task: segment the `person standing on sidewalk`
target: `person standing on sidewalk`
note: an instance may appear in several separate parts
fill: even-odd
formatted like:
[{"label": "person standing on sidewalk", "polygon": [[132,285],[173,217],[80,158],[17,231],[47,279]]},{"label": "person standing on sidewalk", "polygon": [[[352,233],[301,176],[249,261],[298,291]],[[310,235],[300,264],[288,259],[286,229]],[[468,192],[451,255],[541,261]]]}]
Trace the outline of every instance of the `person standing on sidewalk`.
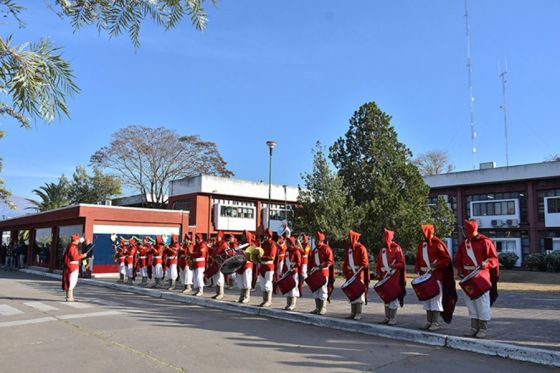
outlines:
[{"label": "person standing on sidewalk", "polygon": [[125,257],[126,262],[127,284],[132,286],[134,278],[134,267],[136,259],[137,254],[136,239],[132,238],[128,242],[129,246],[126,252],[126,259]]},{"label": "person standing on sidewalk", "polygon": [[208,250],[207,244],[205,242],[201,233],[197,233],[195,236],[195,244],[193,248],[192,258],[193,262],[193,270],[194,296],[202,296],[204,287],[204,273],[206,266],[206,258]]},{"label": "person standing on sidewalk", "polygon": [[140,274],[142,278],[140,286],[146,286],[148,282],[148,273],[147,269],[148,259],[147,255],[148,253],[148,248],[147,246],[149,242],[147,237],[144,237],[142,241],[138,241],[137,245],[138,259],[138,265]]},{"label": "person standing on sidewalk", "polygon": [[273,234],[271,229],[266,229],[264,233],[263,241],[261,246],[264,251],[259,267],[259,279],[262,292],[263,301],[260,304],[261,307],[270,307],[272,304],[273,280],[275,269],[275,260],[277,255],[278,249],[276,242],[273,239]]},{"label": "person standing on sidewalk", "polygon": [[322,275],[326,280],[323,286],[319,288],[313,293],[315,300],[315,309],[310,313],[323,315],[326,314],[326,303],[330,301],[330,296],[332,293],[335,279],[334,276],[334,257],[332,249],[325,242],[326,236],[321,232],[317,232],[315,236],[316,245],[311,254],[311,259],[310,264],[311,268],[311,272],[320,271]]},{"label": "person standing on sidewalk", "polygon": [[464,228],[466,239],[462,241],[455,257],[454,264],[461,279],[468,275],[474,271],[480,269],[480,275],[485,277],[491,282],[491,289],[487,291],[474,300],[464,293],[464,298],[469,314],[471,321],[471,329],[464,335],[469,337],[484,338],[487,336],[487,325],[491,318],[491,307],[498,296],[497,289],[497,284],[499,277],[499,263],[495,247],[492,240],[478,232],[478,223],[474,220],[464,220]]},{"label": "person standing on sidewalk", "polygon": [[156,243],[151,249],[153,270],[152,271],[155,283],[154,283],[153,287],[158,287],[162,282],[164,274],[163,269],[163,260],[162,256],[163,256],[164,247],[163,240],[161,236],[156,236]]},{"label": "person standing on sidewalk", "polygon": [[285,294],[287,301],[286,305],[283,310],[295,311],[297,298],[300,297],[299,286],[298,286],[300,274],[301,262],[301,251],[298,247],[296,238],[290,235],[286,240],[287,249],[284,258],[284,264],[282,268],[282,276],[292,276],[295,282],[295,287]]},{"label": "person standing on sidewalk", "polygon": [[188,234],[185,234],[184,240],[182,245],[179,251],[179,259],[178,264],[180,272],[179,276],[180,280],[179,281],[181,285],[183,285],[182,293],[185,294],[192,292],[193,279],[192,260],[191,256],[193,248],[192,242]]},{"label": "person standing on sidewalk", "polygon": [[245,304],[250,302],[250,298],[251,287],[253,275],[253,267],[254,267],[252,259],[258,261],[252,257],[251,253],[252,247],[258,247],[258,243],[253,233],[246,230],[243,232],[243,236],[245,243],[249,245],[249,255],[246,250],[247,261],[244,266],[239,269],[236,273],[236,281],[237,285],[240,290],[240,295],[237,303],[241,303]]},{"label": "person standing on sidewalk", "polygon": [[86,257],[86,254],[80,254],[78,250],[78,245],[80,241],[80,234],[73,234],[71,237],[71,241],[66,248],[63,255],[62,289],[66,292],[66,302],[74,302],[73,291],[78,281],[79,269],[80,260]]},{"label": "person standing on sidewalk", "polygon": [[11,271],[13,266],[13,261],[15,242],[13,241],[7,245],[6,249],[4,270],[7,271]]},{"label": "person standing on sidewalk", "polygon": [[359,278],[366,286],[364,293],[358,298],[351,302],[351,313],[349,319],[360,320],[361,318],[363,304],[366,303],[367,289],[370,280],[369,269],[369,261],[368,252],[365,246],[358,242],[361,235],[360,233],[350,230],[349,235],[350,245],[346,248],[342,269],[344,275],[347,280],[351,279],[359,270]]},{"label": "person standing on sidewalk", "polygon": [[[224,234],[221,230],[217,232],[216,242],[211,249],[211,253],[210,257],[212,262],[216,262],[223,253],[230,248],[228,242],[224,238]],[[214,299],[221,300],[224,296],[224,287],[225,283],[224,274],[219,270],[212,276],[212,280],[216,288],[216,294],[211,298]]]},{"label": "person standing on sidewalk", "polygon": [[178,235],[172,233],[171,238],[171,242],[169,246],[165,250],[168,266],[167,276],[168,282],[168,290],[175,290],[176,280],[178,276],[177,266],[178,264],[178,257],[179,251],[181,247],[178,241]]},{"label": "person standing on sidewalk", "polygon": [[384,242],[384,246],[380,251],[376,260],[376,273],[380,280],[388,276],[398,276],[401,292],[399,296],[392,301],[385,304],[385,318],[379,324],[396,325],[396,316],[399,305],[403,308],[406,292],[405,261],[403,252],[401,248],[397,243],[393,241],[395,234],[396,233],[385,228],[383,234]]},{"label": "person standing on sidewalk", "polygon": [[453,270],[452,261],[445,243],[435,235],[435,230],[434,225],[421,225],[424,240],[418,246],[415,261],[415,273],[419,275],[430,273],[437,282],[439,289],[439,293],[433,298],[423,301],[423,307],[427,314],[427,322],[423,329],[431,331],[436,331],[440,329],[439,318],[441,312],[445,322],[450,323],[451,321],[457,299],[456,287]]}]

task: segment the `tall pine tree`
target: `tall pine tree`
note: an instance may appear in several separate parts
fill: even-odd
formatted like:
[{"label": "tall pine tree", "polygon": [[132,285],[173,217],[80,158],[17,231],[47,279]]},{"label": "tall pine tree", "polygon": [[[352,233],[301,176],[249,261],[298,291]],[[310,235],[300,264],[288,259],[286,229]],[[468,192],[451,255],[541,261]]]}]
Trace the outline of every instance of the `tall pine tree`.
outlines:
[{"label": "tall pine tree", "polygon": [[406,146],[398,141],[397,134],[390,122],[391,117],[379,109],[374,102],[363,104],[352,116],[349,128],[345,135],[337,140],[330,148],[330,157],[344,183],[347,192],[363,210],[364,216],[361,222],[360,230],[363,235],[363,241],[376,252],[382,246],[382,231],[384,227],[396,231],[395,240],[405,249],[414,249],[421,236],[420,225],[431,220],[430,212],[427,203],[429,190],[417,168],[411,161],[411,152]]}]

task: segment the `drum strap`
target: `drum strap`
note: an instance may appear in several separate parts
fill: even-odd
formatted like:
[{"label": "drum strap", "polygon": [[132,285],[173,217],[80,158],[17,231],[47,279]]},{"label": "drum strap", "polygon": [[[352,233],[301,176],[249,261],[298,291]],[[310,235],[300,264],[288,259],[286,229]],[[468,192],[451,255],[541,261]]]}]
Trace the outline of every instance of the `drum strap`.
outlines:
[{"label": "drum strap", "polygon": [[469,240],[465,240],[465,244],[466,252],[469,257],[472,261],[475,267],[478,266],[478,263],[475,255],[471,244]]},{"label": "drum strap", "polygon": [[319,252],[318,248],[315,248],[314,252],[314,256],[315,264],[316,266],[320,266],[321,262],[320,263]]},{"label": "drum strap", "polygon": [[353,255],[353,251],[351,247],[348,251],[348,259],[349,265],[355,275],[356,271],[357,273],[357,269],[355,266]]},{"label": "drum strap", "polygon": [[428,247],[427,242],[425,242],[423,243],[422,252],[423,260],[424,260],[426,267],[430,268],[430,261],[428,253]]},{"label": "drum strap", "polygon": [[389,272],[391,269],[388,263],[387,252],[386,248],[383,248],[382,253],[382,261],[383,267],[385,270],[385,272]]}]

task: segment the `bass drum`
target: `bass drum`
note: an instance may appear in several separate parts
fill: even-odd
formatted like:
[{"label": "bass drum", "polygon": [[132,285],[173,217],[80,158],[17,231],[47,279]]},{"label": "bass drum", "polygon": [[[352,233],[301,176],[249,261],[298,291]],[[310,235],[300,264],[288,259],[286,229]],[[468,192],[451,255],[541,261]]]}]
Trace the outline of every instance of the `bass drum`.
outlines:
[{"label": "bass drum", "polygon": [[289,271],[284,274],[282,278],[281,278],[274,284],[278,286],[278,287],[283,295],[289,292],[295,288],[296,287],[296,283],[293,275],[293,271]]},{"label": "bass drum", "polygon": [[353,277],[348,280],[342,285],[341,289],[347,297],[351,302],[361,297],[364,293],[366,289],[366,285],[363,282],[360,277],[360,272],[359,272],[355,274],[354,273]]},{"label": "bass drum", "polygon": [[386,277],[379,281],[374,285],[374,289],[383,302],[387,304],[398,298],[401,293],[401,288],[399,282],[399,277],[394,275],[387,275]]},{"label": "bass drum", "polygon": [[323,275],[321,270],[316,270],[309,274],[305,281],[312,293],[316,291],[323,286],[324,286],[327,281],[327,278]]}]

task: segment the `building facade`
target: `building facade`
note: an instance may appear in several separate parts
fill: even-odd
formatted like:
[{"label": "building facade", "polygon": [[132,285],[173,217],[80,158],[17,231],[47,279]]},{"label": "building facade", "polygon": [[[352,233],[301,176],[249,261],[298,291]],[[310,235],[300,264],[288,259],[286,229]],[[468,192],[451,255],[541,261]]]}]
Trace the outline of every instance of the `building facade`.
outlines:
[{"label": "building facade", "polygon": [[[560,162],[545,162],[540,163],[496,168],[492,167],[470,171],[456,172],[424,177],[430,188],[430,203],[435,203],[438,198],[444,198],[456,214],[458,227],[462,227],[464,219],[477,219],[480,231],[493,239],[499,252],[513,251],[520,257],[516,265],[521,266],[526,255],[533,253],[545,253],[551,250],[560,250]],[[453,252],[457,249],[459,242],[462,237],[462,229],[458,229],[453,241]]]},{"label": "building facade", "polygon": [[259,226],[268,227],[268,217],[270,208],[270,228],[279,233],[282,229],[282,221],[290,219],[292,207],[297,201],[299,191],[297,187],[272,184],[271,189],[271,202],[269,207],[269,187],[268,183],[250,181],[206,175],[200,175],[172,181],[169,190],[169,209],[189,211],[189,224],[196,227],[196,231],[209,235],[215,234],[219,230],[229,233],[240,234],[243,230],[256,231]]}]

